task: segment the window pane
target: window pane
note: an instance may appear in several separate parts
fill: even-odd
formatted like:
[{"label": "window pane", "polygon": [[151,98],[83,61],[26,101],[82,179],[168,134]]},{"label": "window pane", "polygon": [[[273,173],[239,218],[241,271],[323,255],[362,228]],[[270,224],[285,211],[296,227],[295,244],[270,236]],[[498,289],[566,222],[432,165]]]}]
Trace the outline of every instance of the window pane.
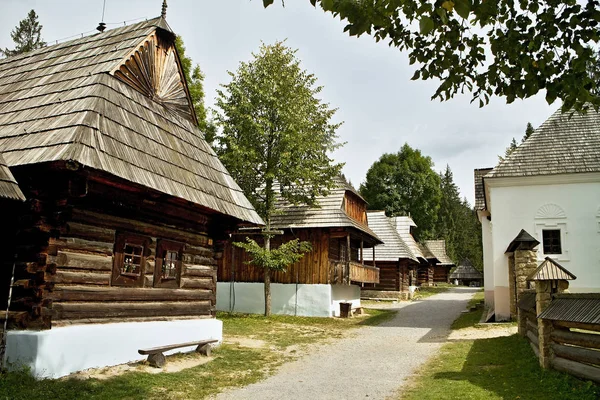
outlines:
[{"label": "window pane", "polygon": [[139,274],[141,267],[141,256],[143,252],[143,246],[128,244],[130,243],[126,243],[124,247],[123,256],[123,265],[121,268],[121,273],[135,274]]},{"label": "window pane", "polygon": [[560,230],[542,230],[543,242],[543,248],[544,254],[562,254],[561,241],[560,234]]},{"label": "window pane", "polygon": [[179,260],[179,253],[175,251],[171,251],[167,250],[164,256],[162,266],[162,279],[176,279],[177,271],[177,264]]}]

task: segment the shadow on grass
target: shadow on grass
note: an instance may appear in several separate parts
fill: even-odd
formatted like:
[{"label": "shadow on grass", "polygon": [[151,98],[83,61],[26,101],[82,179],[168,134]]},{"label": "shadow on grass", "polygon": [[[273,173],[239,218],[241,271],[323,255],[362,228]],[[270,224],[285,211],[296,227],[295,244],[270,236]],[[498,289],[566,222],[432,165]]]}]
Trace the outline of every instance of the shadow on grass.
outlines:
[{"label": "shadow on grass", "polygon": [[[433,384],[440,387],[440,393],[449,390],[456,394],[461,393],[475,395],[468,398],[488,398],[492,393],[503,399],[537,399],[594,400],[600,398],[600,387],[590,382],[582,381],[557,371],[541,369],[527,341],[516,334],[511,336],[476,340],[472,343],[454,343],[447,348],[446,359],[448,364],[433,376]],[[442,398],[461,398],[459,397],[440,397]]]},{"label": "shadow on grass", "polygon": [[12,372],[0,375],[0,399],[28,400],[33,399],[163,399],[169,398],[200,399],[219,392],[228,387],[241,386],[255,382],[266,376],[265,365],[277,365],[276,361],[266,352],[225,345],[223,345],[213,353],[215,359],[208,363],[173,373],[152,374],[143,372],[128,372],[118,376],[106,379],[82,379],[72,378],[36,380],[25,372]]}]

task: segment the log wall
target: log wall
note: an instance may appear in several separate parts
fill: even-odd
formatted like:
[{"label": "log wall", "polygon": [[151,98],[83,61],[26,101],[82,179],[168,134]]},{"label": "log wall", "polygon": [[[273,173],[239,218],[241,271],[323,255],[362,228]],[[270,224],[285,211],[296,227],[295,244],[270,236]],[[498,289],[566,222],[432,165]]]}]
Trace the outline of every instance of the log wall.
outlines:
[{"label": "log wall", "polygon": [[[17,253],[15,279],[11,309],[15,327],[30,329],[48,329],[52,326],[79,323],[213,317],[215,313],[217,272],[212,239],[207,232],[212,217],[203,210],[168,202],[169,198],[136,186],[107,180],[97,180],[80,170],[66,170],[51,166],[33,166],[22,169],[18,178],[28,190],[26,194],[28,201],[16,215],[15,232],[11,236],[13,249],[2,253],[2,268],[9,264],[10,253]],[[120,233],[143,235],[149,239],[142,280],[138,286],[115,286],[112,277],[116,235]],[[181,272],[177,286],[172,288],[154,286],[156,244],[163,239],[181,244]],[[5,299],[8,289],[3,283],[0,296]]]}]

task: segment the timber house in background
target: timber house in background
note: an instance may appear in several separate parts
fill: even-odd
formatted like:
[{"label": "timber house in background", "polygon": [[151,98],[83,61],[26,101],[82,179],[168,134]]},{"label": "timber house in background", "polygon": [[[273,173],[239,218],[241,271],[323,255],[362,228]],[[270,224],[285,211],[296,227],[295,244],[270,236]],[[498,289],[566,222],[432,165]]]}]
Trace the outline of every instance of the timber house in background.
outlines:
[{"label": "timber house in background", "polygon": [[[317,197],[318,207],[290,204],[280,198],[277,202],[278,213],[272,217],[272,228],[285,231],[283,235],[274,237],[273,246],[295,238],[312,243],[312,251],[284,271],[272,272],[271,282],[272,300],[272,313],[277,314],[330,317],[339,315],[341,302],[349,302],[355,308],[360,306],[360,287],[379,283],[379,268],[364,264],[365,254],[381,241],[367,224],[367,202],[341,177],[336,179],[336,187],[326,196]],[[218,270],[217,310],[257,313],[264,312],[263,270],[245,263],[250,259],[244,250],[233,246],[230,241],[225,246]],[[232,240],[243,241],[244,235],[235,235]]]},{"label": "timber house in background", "polygon": [[474,267],[469,259],[465,258],[450,275],[449,278],[452,282],[458,285],[470,286],[474,286],[478,287],[482,286],[483,280],[483,274]]},{"label": "timber house in background", "polygon": [[[175,35],[161,17],[0,60],[0,195],[4,234],[10,247],[2,247],[0,301],[6,306],[11,271],[16,254],[16,268],[7,342],[7,362],[28,366],[36,376],[58,377],[85,368],[113,365],[142,358],[136,351],[141,348],[222,337],[222,322],[215,320],[216,262],[212,245],[242,224],[257,226],[263,222],[200,133],[174,43]],[[27,202],[9,201],[3,197],[23,199]]]},{"label": "timber house in background", "polygon": [[433,265],[433,283],[449,283],[449,272],[455,265],[446,252],[446,244],[445,240],[425,240],[424,244],[427,248],[439,261]]},{"label": "timber house in background", "polygon": [[385,216],[385,211],[367,211],[369,227],[384,243],[375,247],[374,255],[370,252],[366,252],[365,257],[366,262],[371,265],[376,265],[380,271],[380,280],[371,288],[364,288],[361,293],[362,298],[390,298],[409,299],[409,287],[411,283],[411,275],[414,276],[414,271],[419,264],[418,260],[409,247],[400,236],[395,226],[394,218]]}]

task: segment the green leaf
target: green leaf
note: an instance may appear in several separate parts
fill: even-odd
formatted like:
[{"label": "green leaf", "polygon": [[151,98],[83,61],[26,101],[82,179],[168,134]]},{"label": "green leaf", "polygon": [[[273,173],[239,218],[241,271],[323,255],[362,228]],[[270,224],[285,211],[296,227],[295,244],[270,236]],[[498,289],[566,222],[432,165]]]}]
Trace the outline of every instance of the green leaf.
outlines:
[{"label": "green leaf", "polygon": [[333,8],[333,0],[322,0],[321,3],[321,7],[326,11],[331,11]]},{"label": "green leaf", "polygon": [[420,26],[420,32],[422,35],[426,35],[430,33],[434,28],[434,24],[433,20],[429,17],[425,16],[423,16],[420,21],[419,28]]},{"label": "green leaf", "polygon": [[273,4],[274,0],[263,0],[263,4],[265,8],[272,4]]},{"label": "green leaf", "polygon": [[458,15],[465,19],[467,19],[471,10],[471,5],[470,0],[455,0],[455,9]]}]

